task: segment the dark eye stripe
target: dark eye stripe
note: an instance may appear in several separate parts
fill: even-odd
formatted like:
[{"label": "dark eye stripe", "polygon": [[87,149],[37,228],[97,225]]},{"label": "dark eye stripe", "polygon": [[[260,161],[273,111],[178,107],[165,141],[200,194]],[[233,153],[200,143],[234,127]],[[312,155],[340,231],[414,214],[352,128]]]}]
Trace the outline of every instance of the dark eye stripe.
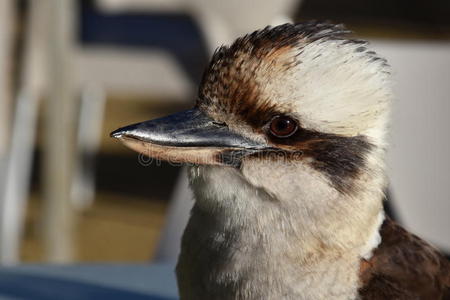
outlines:
[{"label": "dark eye stripe", "polygon": [[313,168],[321,172],[327,176],[335,188],[342,193],[350,193],[355,189],[354,180],[366,164],[366,155],[375,147],[363,136],[346,137],[338,135],[323,133],[307,130],[300,127],[290,137],[286,138],[271,136],[270,141],[273,146],[288,151],[301,151],[304,156],[314,158],[310,164]]}]

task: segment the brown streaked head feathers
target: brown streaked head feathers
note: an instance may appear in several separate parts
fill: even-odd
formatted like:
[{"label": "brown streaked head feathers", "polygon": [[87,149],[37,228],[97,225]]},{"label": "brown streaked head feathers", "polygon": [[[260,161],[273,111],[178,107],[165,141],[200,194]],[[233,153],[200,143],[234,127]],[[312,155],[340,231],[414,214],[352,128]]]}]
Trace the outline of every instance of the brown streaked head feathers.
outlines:
[{"label": "brown streaked head feathers", "polygon": [[[342,51],[349,59],[362,60],[354,69],[347,70],[343,68],[341,77],[367,77],[367,83],[374,77],[371,68],[377,71],[388,72],[386,61],[367,49],[365,41],[347,39],[349,32],[341,25],[311,22],[296,25],[286,24],[272,28],[272,26],[237,39],[230,47],[222,46],[215,53],[200,85],[197,106],[213,118],[249,137],[265,141],[271,146],[290,152],[303,153],[305,157],[313,158],[312,166],[327,176],[336,189],[343,193],[350,193],[357,189],[353,179],[365,168],[366,155],[375,145],[382,146],[385,121],[379,121],[388,110],[389,97],[381,98],[389,93],[388,88],[384,91],[384,80],[375,80],[369,95],[361,95],[357,84],[353,87],[346,87],[343,93],[347,92],[351,98],[334,100],[339,90],[320,98],[314,102],[310,101],[329,86],[334,90],[339,81],[333,82],[337,68],[326,57],[336,55],[338,60]],[[267,133],[267,124],[276,115],[290,115],[299,122],[300,129],[289,139],[279,139]],[[365,115],[373,118],[370,122],[377,123],[378,130],[375,134],[354,128],[353,124],[345,125],[346,119],[351,120],[356,115]],[[334,111],[333,102],[338,109],[345,112],[339,121],[330,122],[325,114],[322,120],[320,114],[307,112],[317,110]],[[309,73],[323,72],[323,77],[319,73],[315,83],[308,82]],[[350,111],[355,103],[367,101],[360,110]],[[362,118],[357,126],[375,126]],[[324,65],[330,63],[329,68],[319,67],[315,68],[315,64]],[[321,107],[323,102],[329,103],[327,108]],[[336,49],[328,54],[326,49]],[[262,157],[262,152],[252,156]],[[374,93],[373,102],[366,100],[371,98]],[[319,127],[317,121],[326,125]]]},{"label": "brown streaked head feathers", "polygon": [[284,113],[292,111],[292,105],[287,101],[278,101],[282,99],[272,99],[272,91],[267,91],[270,87],[270,83],[276,81],[280,76],[284,76],[287,81],[290,74],[295,73],[294,68],[302,64],[304,59],[318,59],[323,53],[315,53],[313,58],[303,57],[308,45],[335,42],[339,45],[353,45],[349,48],[356,53],[364,53],[368,62],[379,66],[384,72],[388,72],[386,61],[367,49],[367,42],[362,40],[348,39],[347,35],[351,32],[340,25],[315,22],[307,22],[294,25],[286,24],[275,27],[268,27],[244,36],[238,39],[230,46],[223,46],[217,49],[213,56],[209,65],[204,74],[199,90],[198,106],[219,118],[221,114],[233,115],[250,124],[255,128],[259,127],[276,113]]},{"label": "brown streaked head feathers", "polygon": [[213,56],[209,66],[205,72],[199,91],[199,100],[196,105],[205,107],[211,105],[227,114],[232,113],[240,115],[256,126],[261,126],[261,120],[265,120],[276,113],[282,112],[281,108],[276,109],[271,103],[271,99],[263,98],[260,92],[264,87],[264,82],[259,82],[256,78],[262,76],[269,81],[274,72],[285,72],[301,62],[294,53],[289,54],[293,48],[298,47],[303,43],[311,42],[319,40],[342,39],[344,35],[350,33],[341,25],[327,24],[311,22],[299,25],[285,24],[274,28],[269,27],[244,36],[236,40],[230,47],[224,46],[217,49]]}]

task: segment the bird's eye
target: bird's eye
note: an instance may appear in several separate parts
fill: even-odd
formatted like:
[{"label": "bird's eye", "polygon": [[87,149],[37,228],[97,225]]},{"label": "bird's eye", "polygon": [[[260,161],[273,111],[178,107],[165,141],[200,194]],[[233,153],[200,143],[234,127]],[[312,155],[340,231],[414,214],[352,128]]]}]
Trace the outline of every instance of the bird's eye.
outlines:
[{"label": "bird's eye", "polygon": [[293,119],[291,117],[285,116],[276,116],[271,120],[269,128],[272,135],[273,135],[280,138],[284,138],[288,137],[292,135],[297,131],[298,127],[297,122]]}]

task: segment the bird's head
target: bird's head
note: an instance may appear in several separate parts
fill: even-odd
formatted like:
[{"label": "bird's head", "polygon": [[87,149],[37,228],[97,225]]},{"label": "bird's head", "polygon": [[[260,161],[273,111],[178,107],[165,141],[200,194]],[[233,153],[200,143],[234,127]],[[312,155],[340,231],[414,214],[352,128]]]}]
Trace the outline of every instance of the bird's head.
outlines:
[{"label": "bird's head", "polygon": [[[209,165],[193,176],[192,181],[200,180],[205,185],[204,176],[217,176],[218,186],[225,184],[230,173],[241,177],[245,183],[288,207],[303,209],[305,214],[326,212],[330,207],[338,214],[343,213],[339,206],[353,206],[347,202],[338,203],[340,198],[380,198],[383,186],[385,134],[391,96],[388,67],[385,61],[368,49],[367,42],[345,38],[349,32],[339,25],[312,22],[294,25],[288,24],[264,29],[237,39],[232,45],[219,48],[215,53],[200,85],[197,103],[193,109],[162,118],[122,128],[112,133],[130,147],[147,155],[171,161],[192,163],[196,165]],[[381,201],[374,201],[371,208],[379,207]]]}]

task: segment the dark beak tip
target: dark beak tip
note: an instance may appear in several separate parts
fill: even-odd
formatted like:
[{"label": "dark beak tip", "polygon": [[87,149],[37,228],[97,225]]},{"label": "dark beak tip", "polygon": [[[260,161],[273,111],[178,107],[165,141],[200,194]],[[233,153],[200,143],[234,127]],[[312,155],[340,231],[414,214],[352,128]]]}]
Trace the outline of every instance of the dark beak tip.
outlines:
[{"label": "dark beak tip", "polygon": [[110,137],[113,138],[119,139],[123,137],[126,133],[126,131],[122,129],[124,128],[120,128],[115,130],[110,133]]},{"label": "dark beak tip", "polygon": [[133,138],[140,137],[141,133],[139,129],[140,122],[139,124],[127,125],[129,126],[122,127],[115,130],[110,133],[110,137],[118,139],[128,138],[126,137]]}]

